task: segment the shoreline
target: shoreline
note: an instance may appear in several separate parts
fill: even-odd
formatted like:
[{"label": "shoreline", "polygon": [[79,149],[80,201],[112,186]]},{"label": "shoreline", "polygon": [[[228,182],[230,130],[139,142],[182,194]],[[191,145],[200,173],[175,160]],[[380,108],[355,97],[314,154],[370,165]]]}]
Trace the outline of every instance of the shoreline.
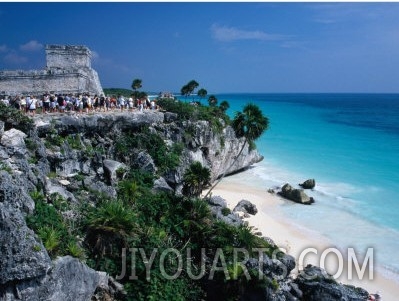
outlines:
[{"label": "shoreline", "polygon": [[[260,182],[244,171],[244,172],[225,177],[212,192],[214,196],[218,195],[225,199],[228,207],[232,210],[240,200],[245,199],[256,205],[258,212],[256,215],[244,219],[253,227],[255,231],[260,231],[262,235],[271,238],[277,246],[283,249],[289,254],[295,257],[297,265],[292,273],[296,274],[298,270],[309,264],[320,266],[321,253],[330,248],[338,249],[338,246],[332,241],[316,231],[296,223],[283,215],[279,207],[285,203],[290,202],[275,194],[272,194],[267,191],[268,187],[261,188]],[[346,253],[343,257],[344,267],[343,273],[336,280],[341,283],[364,288],[370,293],[380,292],[383,300],[396,300],[396,297],[399,293],[399,285],[395,280],[388,278],[377,270],[375,261],[374,264],[373,279],[368,279],[368,265],[364,277],[365,279],[361,280],[356,278],[349,280],[348,277]],[[326,270],[332,275],[337,273],[338,260],[336,254],[330,252],[324,260]],[[303,256],[303,266],[297,266],[301,255]],[[360,268],[363,264],[363,258],[358,258]],[[313,248],[317,250],[317,255],[312,252],[307,248]],[[353,269],[353,273],[356,277],[356,269]]]}]

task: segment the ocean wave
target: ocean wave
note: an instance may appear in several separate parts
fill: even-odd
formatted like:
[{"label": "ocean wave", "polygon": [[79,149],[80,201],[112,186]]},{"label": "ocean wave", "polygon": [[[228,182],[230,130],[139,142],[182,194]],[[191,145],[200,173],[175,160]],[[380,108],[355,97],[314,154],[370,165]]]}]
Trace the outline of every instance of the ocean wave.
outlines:
[{"label": "ocean wave", "polygon": [[[376,193],[383,191],[383,188],[372,185],[361,186],[343,182],[326,182],[316,182],[316,188],[305,192],[316,199],[316,203],[311,206],[303,206],[299,204],[288,202],[281,205],[283,219],[291,220],[297,227],[309,229],[308,233],[315,232],[328,238],[342,248],[353,247],[357,250],[363,250],[368,247],[375,248],[378,261],[377,266],[382,269],[381,273],[392,279],[399,279],[399,262],[391,257],[396,253],[399,247],[399,231],[379,223],[375,216],[373,207],[354,196],[360,196],[371,192]],[[303,175],[280,168],[269,161],[263,161],[248,171],[256,179],[250,181],[254,183],[259,183],[264,188],[280,187],[288,182],[294,185],[306,179]]]}]

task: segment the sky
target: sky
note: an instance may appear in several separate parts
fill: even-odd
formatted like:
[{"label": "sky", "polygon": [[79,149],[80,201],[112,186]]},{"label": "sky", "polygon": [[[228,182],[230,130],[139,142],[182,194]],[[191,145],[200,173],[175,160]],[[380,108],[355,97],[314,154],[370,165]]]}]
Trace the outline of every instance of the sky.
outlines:
[{"label": "sky", "polygon": [[93,51],[92,67],[98,72],[102,86],[106,88],[130,88],[134,78],[142,79],[143,91],[180,91],[181,87],[191,80],[195,80],[210,93],[245,92],[293,93],[298,92],[328,93],[332,92],[389,93],[399,93],[399,3],[352,3],[306,2],[302,3],[262,2],[170,2],[121,2],[117,3],[97,2],[73,2],[53,3],[49,2],[25,3],[0,2],[0,70],[28,70],[45,68],[45,44],[85,45]]}]

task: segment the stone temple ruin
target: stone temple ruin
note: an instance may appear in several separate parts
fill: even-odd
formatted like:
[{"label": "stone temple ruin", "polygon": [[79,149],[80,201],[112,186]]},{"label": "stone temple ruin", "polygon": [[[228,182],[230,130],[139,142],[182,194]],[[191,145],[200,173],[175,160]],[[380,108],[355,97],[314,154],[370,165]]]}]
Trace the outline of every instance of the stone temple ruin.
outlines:
[{"label": "stone temple ruin", "polygon": [[86,93],[101,95],[103,92],[97,72],[91,68],[91,51],[85,46],[53,45],[46,45],[46,68],[43,70],[34,70],[24,71],[20,70],[12,71],[0,71],[0,95],[25,95],[29,94],[38,95],[42,95],[46,93],[56,93],[71,94]]}]

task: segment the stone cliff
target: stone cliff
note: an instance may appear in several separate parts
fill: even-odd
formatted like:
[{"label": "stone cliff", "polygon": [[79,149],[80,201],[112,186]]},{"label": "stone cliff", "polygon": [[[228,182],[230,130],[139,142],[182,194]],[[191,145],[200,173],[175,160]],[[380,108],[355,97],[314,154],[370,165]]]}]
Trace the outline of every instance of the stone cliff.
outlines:
[{"label": "stone cliff", "polygon": [[[34,199],[41,190],[49,202],[48,209],[57,205],[51,197],[55,192],[69,205],[96,204],[96,199],[104,195],[116,197],[117,183],[128,169],[140,169],[152,174],[157,178],[153,189],[181,193],[183,173],[192,162],[197,161],[210,168],[213,180],[225,172],[224,167],[233,165],[227,173],[239,171],[263,159],[259,153],[246,147],[237,162],[233,163],[245,141],[236,138],[233,130],[228,126],[215,131],[207,121],[189,121],[177,122],[175,114],[147,111],[73,116],[64,115],[35,117],[34,124],[26,133],[11,127],[9,123],[0,123],[0,300],[51,301],[126,300],[126,293],[123,287],[107,274],[94,270],[76,258],[65,256],[50,259],[50,253],[36,233],[28,227],[27,218],[40,209]],[[262,272],[267,276],[271,285],[264,290],[249,287],[240,300],[365,300],[368,294],[365,290],[342,286],[324,276],[324,272],[317,268],[307,267],[307,272],[317,275],[309,280],[304,273],[294,281],[288,274],[296,266],[292,256],[282,254],[277,261],[266,256],[261,261],[251,258],[244,264],[249,268],[263,268]],[[162,169],[162,160],[175,145],[183,145],[177,165],[169,169]],[[208,300],[221,300],[220,291],[209,282]],[[226,201],[213,198],[213,211],[224,217],[222,210]],[[151,142],[145,150],[132,142],[134,137],[143,137]],[[74,210],[63,212],[64,222],[74,220]],[[160,154],[150,149],[152,141],[165,152]],[[251,208],[246,201],[242,205],[249,212],[255,214],[257,208]],[[288,273],[284,278],[272,278],[285,269]]]},{"label": "stone cliff", "polygon": [[[162,175],[171,186],[180,188],[185,169],[194,161],[198,161],[211,170],[212,180],[214,180],[225,172],[227,175],[242,170],[264,159],[255,149],[251,151],[247,145],[238,159],[233,163],[241,148],[244,143],[244,138],[236,139],[233,129],[229,126],[225,127],[221,133],[215,133],[207,121],[185,122],[178,124],[173,121],[173,114],[154,111],[146,111],[143,112],[85,115],[77,116],[39,117],[35,121],[39,137],[44,137],[52,127],[60,136],[72,135],[80,135],[80,139],[89,143],[91,147],[104,150],[102,154],[102,161],[106,158],[118,161],[114,151],[114,141],[124,133],[131,133],[132,135],[143,126],[162,137],[167,145],[178,143],[185,144],[181,158],[181,163],[177,168]],[[81,157],[73,162],[79,155],[79,151],[73,151],[73,154],[67,152],[61,155],[56,167],[57,172],[65,176],[85,171],[92,163]],[[225,167],[231,167],[226,172]]]},{"label": "stone cliff", "polygon": [[[206,121],[188,122],[181,126],[177,125],[167,113],[146,111],[142,113],[122,113],[75,116],[44,116],[35,118],[35,125],[28,134],[15,129],[4,129],[4,123],[0,122],[1,143],[0,148],[0,242],[1,249],[0,264],[0,300],[46,300],[53,301],[66,300],[81,301],[90,300],[96,291],[115,291],[112,279],[103,273],[94,271],[77,259],[67,256],[52,261],[38,236],[27,225],[25,218],[35,210],[35,203],[31,196],[31,192],[41,189],[47,195],[56,192],[70,202],[75,202],[73,179],[78,174],[84,175],[84,183],[91,189],[115,196],[114,180],[119,167],[129,167],[115,155],[115,139],[125,133],[133,134],[136,130],[145,127],[163,138],[167,144],[182,143],[186,146],[183,151],[180,165],[174,170],[160,175],[156,183],[159,189],[181,190],[182,174],[191,162],[199,161],[211,169],[213,179],[224,172],[223,166],[230,166],[244,141],[236,139],[231,128],[227,127],[219,134],[214,133]],[[229,172],[236,172],[262,159],[258,152],[246,150]],[[139,152],[136,158],[140,167],[155,173],[156,168],[150,155],[144,152]],[[79,137],[80,145],[74,145],[67,137]],[[56,173],[56,179],[48,175]],[[142,165],[141,158],[147,163]]]}]

